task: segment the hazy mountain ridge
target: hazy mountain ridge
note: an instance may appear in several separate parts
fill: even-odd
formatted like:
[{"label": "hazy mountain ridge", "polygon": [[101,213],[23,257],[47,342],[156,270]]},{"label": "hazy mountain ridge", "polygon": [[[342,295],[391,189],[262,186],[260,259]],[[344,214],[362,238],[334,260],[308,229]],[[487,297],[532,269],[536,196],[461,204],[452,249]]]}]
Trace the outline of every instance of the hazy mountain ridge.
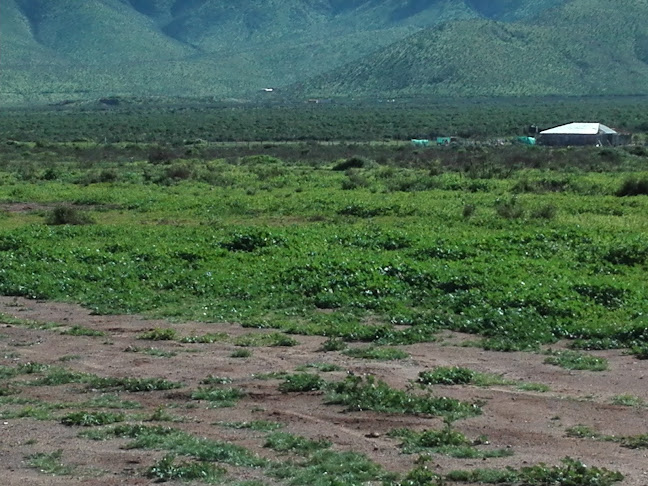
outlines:
[{"label": "hazy mountain ridge", "polygon": [[[267,86],[284,87],[299,83],[299,95],[394,95],[420,93],[470,95],[567,94],[605,91],[591,76],[609,84],[614,78],[606,71],[615,56],[620,60],[614,70],[628,79],[615,83],[622,93],[645,92],[645,62],[648,58],[648,36],[640,25],[647,8],[642,0],[619,0],[612,6],[598,0],[243,0],[234,3],[226,0],[19,0],[4,0],[0,6],[0,41],[2,45],[0,102],[32,100],[47,101],[116,95],[189,96],[241,96]],[[623,39],[626,25],[631,25],[632,41]],[[551,49],[553,42],[566,42],[567,49]],[[595,54],[583,47],[597,45]]]}]

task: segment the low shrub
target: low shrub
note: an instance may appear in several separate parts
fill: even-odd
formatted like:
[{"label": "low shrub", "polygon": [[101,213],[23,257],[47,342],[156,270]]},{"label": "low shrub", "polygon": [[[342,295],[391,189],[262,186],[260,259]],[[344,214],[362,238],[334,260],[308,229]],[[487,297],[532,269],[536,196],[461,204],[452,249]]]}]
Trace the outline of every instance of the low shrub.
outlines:
[{"label": "low shrub", "polygon": [[87,214],[75,208],[68,206],[59,206],[56,207],[48,213],[45,220],[47,225],[83,225],[94,224],[94,219]]},{"label": "low shrub", "polygon": [[644,195],[648,195],[648,177],[644,177],[639,179],[632,177],[625,180],[615,194],[619,197],[633,196]]}]

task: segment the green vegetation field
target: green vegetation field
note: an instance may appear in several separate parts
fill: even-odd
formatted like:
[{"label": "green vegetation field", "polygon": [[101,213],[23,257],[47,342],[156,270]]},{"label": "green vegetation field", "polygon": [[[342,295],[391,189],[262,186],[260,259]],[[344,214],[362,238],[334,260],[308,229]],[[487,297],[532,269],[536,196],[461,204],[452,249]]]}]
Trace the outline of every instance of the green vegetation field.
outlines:
[{"label": "green vegetation field", "polygon": [[[381,346],[433,342],[443,329],[473,334],[473,345],[496,351],[539,351],[564,339],[573,350],[553,353],[547,362],[581,369],[604,369],[598,361],[590,368],[583,350],[623,349],[642,359],[648,354],[648,332],[646,270],[648,263],[648,152],[644,147],[573,149],[475,146],[417,149],[398,143],[382,145],[256,144],[240,147],[203,143],[162,145],[123,140],[110,144],[48,140],[41,127],[37,138],[4,144],[0,156],[0,295],[80,303],[98,313],[135,313],[181,321],[234,322],[250,328],[271,328],[293,335],[325,336],[331,349],[355,342]],[[348,400],[356,385],[337,384],[338,400]],[[368,358],[401,359],[408,353],[366,353]],[[140,438],[143,431],[121,432],[122,437]],[[322,383],[306,380],[313,390]],[[158,467],[172,466],[172,457]]]}]

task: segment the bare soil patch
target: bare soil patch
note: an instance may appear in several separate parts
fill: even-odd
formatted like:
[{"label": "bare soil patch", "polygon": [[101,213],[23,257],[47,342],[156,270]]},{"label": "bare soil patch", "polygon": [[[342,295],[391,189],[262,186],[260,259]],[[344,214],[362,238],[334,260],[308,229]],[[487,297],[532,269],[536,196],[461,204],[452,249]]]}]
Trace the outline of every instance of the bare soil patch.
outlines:
[{"label": "bare soil patch", "polygon": [[[457,459],[435,454],[431,466],[439,472],[478,467],[521,467],[542,462],[555,466],[567,455],[591,465],[619,471],[625,475],[624,486],[648,485],[648,450],[622,448],[618,443],[566,437],[567,428],[584,424],[606,435],[624,436],[648,433],[648,408],[612,404],[613,397],[630,394],[648,403],[648,363],[614,350],[595,353],[610,360],[608,372],[570,371],[543,363],[545,356],[533,353],[498,353],[458,345],[468,337],[446,332],[438,342],[401,347],[412,356],[401,361],[370,361],[319,350],[325,338],[297,336],[298,346],[250,348],[253,354],[246,358],[231,357],[237,348],[231,341],[200,344],[171,341],[141,341],[138,334],[155,328],[172,328],[181,336],[222,332],[234,337],[253,332],[270,332],[242,328],[236,324],[174,323],[135,316],[97,316],[76,305],[0,297],[0,313],[23,320],[60,324],[64,327],[41,330],[18,324],[0,324],[0,364],[7,366],[30,362],[64,367],[71,370],[107,377],[161,378],[184,383],[179,390],[118,394],[120,399],[140,402],[141,409],[124,411],[131,416],[148,417],[161,407],[183,421],[164,424],[204,437],[225,440],[245,447],[265,458],[282,458],[263,445],[266,432],[221,427],[218,422],[265,420],[284,424],[283,431],[313,439],[329,439],[335,450],[351,450],[363,453],[392,472],[405,472],[413,468],[417,455],[403,455],[398,447],[399,440],[386,435],[393,429],[406,427],[418,430],[442,427],[443,421],[436,417],[346,411],[342,406],[327,405],[323,393],[280,393],[278,379],[257,379],[270,372],[294,372],[297,367],[316,362],[336,364],[345,371],[321,374],[328,380],[341,380],[349,374],[372,375],[396,387],[405,388],[418,377],[418,372],[438,366],[460,366],[500,375],[509,380],[548,385],[549,392],[523,391],[513,386],[476,387],[472,386],[434,387],[436,395],[483,402],[483,415],[456,422],[455,427],[469,437],[487,436],[492,447],[513,449],[513,456],[486,460]],[[62,425],[58,418],[70,410],[53,411],[53,419],[15,418],[0,419],[0,461],[4,485],[87,485],[148,484],[152,481],[141,474],[165,452],[123,448],[125,440],[94,441],[78,437],[81,428]],[[192,401],[189,396],[210,375],[230,379],[232,386],[244,390],[246,395],[234,408],[210,408],[203,402]],[[16,397],[37,399],[51,403],[83,402],[102,395],[78,385],[20,386]],[[63,462],[77,467],[70,476],[50,476],[28,466],[25,458],[33,454],[60,450]],[[60,333],[73,325],[104,332],[105,336],[73,336]],[[153,348],[170,354],[166,357],[126,351],[128,348]],[[252,470],[239,480],[258,479]],[[0,412],[17,409],[14,405],[1,405]]]}]

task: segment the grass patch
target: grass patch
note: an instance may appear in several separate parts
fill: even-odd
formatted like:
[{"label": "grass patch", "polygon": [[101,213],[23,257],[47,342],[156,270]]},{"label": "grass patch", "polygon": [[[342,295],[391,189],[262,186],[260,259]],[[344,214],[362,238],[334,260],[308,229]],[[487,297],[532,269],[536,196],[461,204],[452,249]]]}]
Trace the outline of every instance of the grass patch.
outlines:
[{"label": "grass patch", "polygon": [[55,476],[68,476],[73,474],[76,468],[73,466],[65,464],[61,461],[63,451],[60,449],[50,453],[39,453],[27,456],[26,461],[29,466],[38,470],[42,473]]},{"label": "grass patch", "polygon": [[344,371],[344,368],[338,365],[330,363],[307,363],[309,364],[302,365],[296,368],[296,371],[302,371],[300,372],[307,371],[313,369],[324,373],[331,372]]},{"label": "grass patch", "polygon": [[264,443],[264,447],[269,448],[275,451],[283,453],[293,453],[305,456],[319,450],[328,449],[332,444],[330,441],[322,439],[318,440],[313,440],[283,432],[276,432],[269,435]]},{"label": "grass patch", "polygon": [[68,329],[61,332],[62,335],[79,336],[99,337],[107,335],[104,332],[92,329],[80,325],[76,325]]},{"label": "grass patch", "polygon": [[401,360],[409,358],[410,355],[406,352],[396,348],[367,346],[369,347],[355,348],[346,350],[343,354],[351,357],[363,359],[378,360],[386,361],[393,360]]},{"label": "grass patch", "polygon": [[233,351],[230,355],[230,357],[235,358],[248,358],[252,356],[252,351],[248,349],[240,349]]},{"label": "grass patch", "polygon": [[200,481],[209,484],[216,484],[221,482],[226,473],[224,468],[215,466],[207,462],[190,462],[184,461],[176,464],[176,456],[172,454],[168,454],[158,461],[146,471],[146,477],[155,480],[155,482],[164,482],[177,480],[182,481]]},{"label": "grass patch", "polygon": [[617,395],[612,398],[611,403],[624,406],[642,408],[647,406],[646,402],[641,398],[633,395],[626,394],[622,395]]},{"label": "grass patch", "polygon": [[492,450],[480,449],[475,446],[488,445],[488,441],[484,436],[472,441],[465,437],[466,436],[448,425],[440,430],[426,430],[421,432],[417,432],[407,429],[399,429],[392,431],[389,435],[400,439],[403,441],[400,445],[403,452],[407,454],[422,453],[435,453],[457,458],[484,459],[488,458],[505,457],[513,455],[513,449],[496,449]]},{"label": "grass patch", "polygon": [[370,376],[365,379],[358,377],[348,377],[343,381],[329,386],[329,403],[346,405],[351,410],[359,411],[368,410],[390,413],[415,414],[426,414],[445,417],[452,420],[481,415],[481,409],[478,404],[473,404],[446,397],[437,397],[429,395],[422,396],[391,388],[385,383],[381,381],[376,381],[374,377]]},{"label": "grass patch", "polygon": [[321,450],[315,452],[303,462],[296,464],[284,462],[275,465],[270,472],[271,475],[293,486],[318,486],[361,485],[376,481],[394,481],[393,476],[387,473],[377,464],[368,459],[365,455],[353,452],[340,452],[328,450]]},{"label": "grass patch", "polygon": [[133,440],[124,447],[128,449],[143,449],[167,451],[174,454],[190,457],[199,461],[216,462],[234,466],[259,467],[266,465],[266,461],[256,456],[246,449],[227,442],[196,437],[177,429],[161,426],[152,426],[124,424],[110,427],[100,430],[92,430],[79,435],[95,440],[105,440],[111,438],[128,438]]},{"label": "grass patch", "polygon": [[103,412],[92,412],[80,411],[70,413],[62,417],[60,421],[64,425],[71,426],[94,427],[106,425],[121,422],[125,420],[125,416],[123,413]]},{"label": "grass patch", "polygon": [[93,218],[88,214],[75,208],[68,206],[57,206],[46,215],[45,222],[48,225],[84,225],[93,224],[94,222]]},{"label": "grass patch", "polygon": [[273,333],[251,333],[240,336],[234,340],[234,345],[242,347],[291,347],[297,345],[298,341],[291,337],[279,332],[275,332]]},{"label": "grass patch", "polygon": [[256,420],[254,421],[230,422],[218,422],[215,424],[223,427],[235,429],[239,430],[246,429],[250,430],[259,431],[269,432],[277,430],[284,427],[284,425],[280,423],[276,422],[261,420]]},{"label": "grass patch", "polygon": [[467,385],[467,384],[484,387],[493,386],[506,386],[515,384],[515,381],[507,380],[498,375],[487,373],[482,373],[461,367],[437,367],[430,371],[424,371],[419,373],[418,382],[425,385]]},{"label": "grass patch", "polygon": [[568,350],[570,351],[546,351],[549,356],[545,359],[544,363],[555,365],[566,369],[573,370],[604,371],[608,369],[608,363],[606,359],[597,357],[584,353]]},{"label": "grass patch", "polygon": [[218,342],[222,342],[228,340],[229,336],[225,333],[210,333],[202,335],[197,335],[184,337],[180,339],[180,343],[203,344],[210,344]]},{"label": "grass patch", "polygon": [[293,392],[307,392],[320,390],[324,388],[326,384],[326,381],[316,374],[306,373],[297,373],[285,377],[285,381],[279,385],[279,390],[284,393]]},{"label": "grass patch", "polygon": [[453,471],[444,476],[447,481],[470,483],[501,484],[524,484],[542,486],[550,486],[556,484],[561,484],[573,486],[609,486],[624,479],[621,473],[602,468],[586,465],[579,461],[569,458],[565,458],[560,466],[551,467],[544,464],[540,464],[515,470],[511,468],[503,469],[477,469],[469,471]]},{"label": "grass patch", "polygon": [[191,393],[191,399],[194,400],[208,401],[210,406],[214,408],[221,408],[234,407],[239,400],[245,396],[244,392],[235,388],[199,388]]}]

